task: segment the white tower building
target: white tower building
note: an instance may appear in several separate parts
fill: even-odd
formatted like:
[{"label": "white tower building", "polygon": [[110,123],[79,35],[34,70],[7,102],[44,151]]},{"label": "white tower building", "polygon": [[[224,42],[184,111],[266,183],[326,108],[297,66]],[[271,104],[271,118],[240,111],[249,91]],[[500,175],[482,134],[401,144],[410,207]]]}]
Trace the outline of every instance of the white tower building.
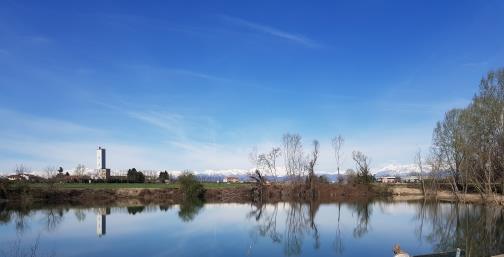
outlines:
[{"label": "white tower building", "polygon": [[98,147],[97,152],[97,175],[98,179],[107,180],[109,180],[110,176],[110,169],[106,168],[106,149],[101,147]]},{"label": "white tower building", "polygon": [[106,149],[99,147],[97,150],[97,170],[106,169]]}]

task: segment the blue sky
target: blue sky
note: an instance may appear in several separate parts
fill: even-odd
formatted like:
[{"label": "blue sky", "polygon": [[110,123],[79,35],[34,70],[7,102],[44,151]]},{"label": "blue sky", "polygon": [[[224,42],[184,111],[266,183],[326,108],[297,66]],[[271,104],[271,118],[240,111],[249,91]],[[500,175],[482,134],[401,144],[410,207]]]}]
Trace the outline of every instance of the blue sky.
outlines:
[{"label": "blue sky", "polygon": [[21,162],[35,170],[54,165],[70,169],[81,163],[94,168],[95,148],[100,144],[108,149],[109,165],[113,170],[134,167],[143,169],[198,170],[249,169],[248,152],[255,146],[262,151],[279,144],[284,132],[301,133],[307,148],[313,138],[322,142],[319,170],[334,171],[335,165],[330,148],[330,138],[340,133],[346,138],[344,168],[353,166],[350,157],[352,150],[360,150],[369,155],[375,169],[391,164],[411,164],[415,150],[430,146],[432,128],[448,109],[466,105],[477,90],[479,80],[487,71],[504,66],[504,1],[423,1],[180,1],[138,2],[128,1],[2,1],[0,7],[0,171],[9,172]]}]

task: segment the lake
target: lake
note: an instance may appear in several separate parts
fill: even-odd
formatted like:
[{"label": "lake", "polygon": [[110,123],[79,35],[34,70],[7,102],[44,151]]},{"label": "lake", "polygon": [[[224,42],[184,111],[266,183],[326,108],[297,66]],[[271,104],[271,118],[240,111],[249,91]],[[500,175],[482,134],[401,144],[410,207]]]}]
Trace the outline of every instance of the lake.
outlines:
[{"label": "lake", "polygon": [[450,250],[458,247],[467,250],[467,256],[487,256],[504,252],[504,211],[499,207],[416,201],[395,201],[377,200],[333,203],[283,203],[256,205],[248,203],[188,203],[169,205],[98,206],[90,208],[40,205],[18,207],[0,203],[0,244],[1,256],[13,256],[18,252],[28,252],[31,247],[37,245],[37,256],[261,256],[392,256],[392,246],[398,242],[410,255]]}]

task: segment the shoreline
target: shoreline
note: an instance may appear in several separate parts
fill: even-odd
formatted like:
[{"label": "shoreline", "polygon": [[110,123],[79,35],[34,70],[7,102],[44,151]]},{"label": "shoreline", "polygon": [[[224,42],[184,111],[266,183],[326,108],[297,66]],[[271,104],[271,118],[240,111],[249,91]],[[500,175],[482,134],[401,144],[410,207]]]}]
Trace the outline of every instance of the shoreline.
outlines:
[{"label": "shoreline", "polygon": [[[48,187],[32,186],[28,184],[21,188],[5,188],[0,198],[0,202],[35,202],[33,201],[52,203],[95,203],[120,201],[163,202],[183,202],[183,194],[180,189],[175,186],[160,188],[139,184],[137,188],[129,184],[125,187],[110,188],[95,186],[91,188],[84,186],[80,189],[78,184],[67,187],[60,186]],[[392,185],[374,184],[370,185],[352,184],[337,185],[333,184],[320,184],[316,190],[316,198],[311,199],[320,202],[331,202],[359,200],[377,198],[388,198],[392,200],[419,200],[424,199],[451,202],[458,202],[480,204],[504,204],[504,196],[498,194],[495,199],[485,200],[478,194],[474,193],[463,195],[459,201],[450,191],[438,191],[437,195],[424,197],[420,188],[411,185],[399,184]],[[207,202],[257,202],[257,198],[254,194],[250,184],[227,186],[220,188],[206,188],[203,200]],[[262,192],[261,201],[266,203],[271,202],[306,201],[310,199],[300,196],[300,192],[289,191],[289,186],[276,184],[266,186]]]}]

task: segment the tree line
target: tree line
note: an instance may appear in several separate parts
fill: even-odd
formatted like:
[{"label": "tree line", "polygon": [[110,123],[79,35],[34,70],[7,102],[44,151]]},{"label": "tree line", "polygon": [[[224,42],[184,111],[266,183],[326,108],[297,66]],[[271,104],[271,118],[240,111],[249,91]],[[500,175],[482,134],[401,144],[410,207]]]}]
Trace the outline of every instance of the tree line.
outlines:
[{"label": "tree line", "polygon": [[[282,145],[273,147],[268,152],[258,153],[256,148],[248,155],[254,167],[253,171],[249,173],[249,177],[255,182],[255,186],[254,190],[257,196],[261,196],[267,182],[278,182],[279,168],[283,160],[283,166],[287,179],[287,184],[291,186],[293,192],[300,194],[304,194],[309,198],[315,197],[317,185],[321,183],[327,183],[327,178],[316,175],[316,166],[319,160],[320,148],[320,144],[318,140],[313,140],[309,146],[306,154],[301,135],[294,133],[287,133],[282,136]],[[374,181],[374,177],[371,173],[371,161],[369,157],[360,151],[352,151],[352,158],[355,163],[355,170],[351,169],[347,170],[346,175],[349,182],[368,184]],[[336,162],[338,175],[338,183],[343,181],[340,171],[342,163],[344,139],[340,134],[332,139],[332,145]]]},{"label": "tree line", "polygon": [[[490,71],[481,80],[478,91],[474,96],[468,106],[464,108],[454,108],[445,113],[444,118],[436,124],[433,134],[431,151],[426,161],[431,168],[432,178],[446,180],[457,198],[463,201],[463,196],[469,191],[476,191],[487,201],[498,201],[497,193],[504,191],[504,68],[494,71]],[[416,158],[417,162],[421,164],[422,160],[421,156]]]}]

